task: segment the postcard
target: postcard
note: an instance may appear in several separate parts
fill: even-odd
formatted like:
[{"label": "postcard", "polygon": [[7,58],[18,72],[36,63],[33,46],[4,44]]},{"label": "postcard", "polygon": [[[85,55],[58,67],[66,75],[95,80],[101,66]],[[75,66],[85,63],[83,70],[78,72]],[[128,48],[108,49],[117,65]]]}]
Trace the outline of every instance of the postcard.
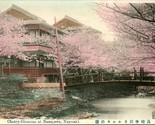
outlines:
[{"label": "postcard", "polygon": [[109,124],[155,124],[155,44],[155,3],[152,1],[116,1],[108,0],[104,1],[100,0],[32,0],[0,0],[0,124],[42,124]]}]

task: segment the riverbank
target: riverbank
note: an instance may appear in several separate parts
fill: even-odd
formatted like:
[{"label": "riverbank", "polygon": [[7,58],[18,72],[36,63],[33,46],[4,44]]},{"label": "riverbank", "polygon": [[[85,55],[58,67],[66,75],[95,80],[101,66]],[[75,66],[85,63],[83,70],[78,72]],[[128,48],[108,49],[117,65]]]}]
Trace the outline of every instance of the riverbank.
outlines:
[{"label": "riverbank", "polygon": [[52,98],[54,99],[44,99],[37,101],[26,104],[22,104],[14,107],[1,107],[0,110],[0,116],[1,118],[10,119],[15,119],[13,118],[20,119],[25,119],[34,118],[36,115],[36,119],[37,117],[41,117],[41,112],[43,112],[49,110],[53,110],[59,108],[62,102],[61,99],[57,98]]},{"label": "riverbank", "polygon": [[66,98],[62,100],[62,94],[60,88],[41,88],[37,89],[33,88],[29,88],[29,89],[20,90],[15,93],[10,93],[5,96],[6,97],[0,98],[0,118],[9,119],[26,119],[45,118],[55,119],[58,118],[74,118],[79,119],[91,117],[95,116],[93,112],[92,114],[90,110],[92,108],[91,107],[87,101],[71,95],[66,93]]},{"label": "riverbank", "polygon": [[64,101],[61,97],[62,95],[60,88],[59,87],[53,88],[41,88],[37,89],[33,88],[21,88],[20,84],[18,84],[15,80],[10,82],[8,79],[5,79],[0,81],[4,84],[1,84],[0,89],[1,90],[0,97],[0,118],[9,119],[23,119],[48,118],[52,119],[59,118],[79,118],[81,119],[96,116],[91,112],[90,107],[91,107],[88,102],[73,95],[66,92],[66,97]]},{"label": "riverbank", "polygon": [[[67,90],[66,91],[66,96],[65,100],[61,99],[62,94],[59,88],[51,88],[29,89],[25,89],[13,96],[9,96],[9,98],[0,98],[0,114],[1,118],[10,119],[34,119],[38,118],[51,119],[88,119],[92,117],[97,117],[98,115],[94,106],[90,104],[90,101],[101,98],[110,98],[127,97],[132,95],[135,89],[131,88],[131,86],[129,90],[127,86],[121,86],[123,85],[112,87],[108,85],[96,85],[95,87],[93,86],[89,86],[85,88],[78,88]],[[139,87],[137,92],[151,92],[155,88],[143,87]],[[152,103],[151,107],[155,107]]]},{"label": "riverbank", "polygon": [[137,92],[151,94],[155,94],[155,87],[149,86],[145,87],[147,86],[140,86],[138,87],[137,88]]},{"label": "riverbank", "polygon": [[64,100],[61,98],[50,98],[46,99],[43,99],[33,102],[27,104],[23,104],[13,107],[1,107],[0,110],[0,118],[9,119],[34,119],[38,118],[49,119],[59,119],[63,118],[68,119],[84,119],[92,117],[95,117],[96,115],[95,113],[91,112],[91,106],[89,103],[73,99],[70,99]]}]

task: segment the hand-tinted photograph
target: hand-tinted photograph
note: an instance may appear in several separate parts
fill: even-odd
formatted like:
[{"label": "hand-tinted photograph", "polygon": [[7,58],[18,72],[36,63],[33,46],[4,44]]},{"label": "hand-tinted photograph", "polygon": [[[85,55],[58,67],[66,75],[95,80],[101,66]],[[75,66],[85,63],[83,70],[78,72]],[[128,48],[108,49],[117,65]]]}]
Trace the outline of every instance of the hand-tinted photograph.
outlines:
[{"label": "hand-tinted photograph", "polygon": [[[23,119],[43,119],[42,124],[65,124],[69,123],[80,124],[80,120],[92,120],[94,124],[152,124],[155,119],[155,3],[147,1],[126,1],[78,0],[0,0],[0,119],[6,119],[8,124],[32,124],[32,122]],[[64,120],[62,121],[53,121],[51,120]],[[20,119],[16,122],[14,119]]]}]

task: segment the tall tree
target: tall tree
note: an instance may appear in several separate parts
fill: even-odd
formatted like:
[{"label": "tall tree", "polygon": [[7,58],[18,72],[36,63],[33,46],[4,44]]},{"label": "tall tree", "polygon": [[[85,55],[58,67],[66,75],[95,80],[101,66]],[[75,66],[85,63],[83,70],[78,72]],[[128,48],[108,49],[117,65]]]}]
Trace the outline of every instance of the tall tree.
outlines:
[{"label": "tall tree", "polygon": [[9,57],[14,56],[18,58],[25,59],[28,57],[24,54],[25,49],[26,49],[23,45],[24,42],[28,42],[32,41],[33,37],[28,34],[28,30],[24,27],[22,21],[10,15],[1,13],[0,16],[0,56],[4,56]]},{"label": "tall tree", "polygon": [[5,58],[11,58],[12,56],[18,58],[22,59],[23,60],[28,60],[33,57],[26,54],[25,53],[26,47],[22,44],[25,42],[31,42],[35,39],[33,37],[28,34],[28,31],[23,24],[22,21],[10,15],[4,13],[0,13],[0,56],[2,60],[0,62],[0,77],[2,74],[2,66],[4,62],[3,60],[5,56]]},{"label": "tall tree", "polygon": [[[133,43],[134,46],[133,45],[132,50],[134,47],[136,48],[140,51],[139,53],[135,53],[134,51],[131,53],[130,60],[140,62],[145,60],[146,61],[144,62],[149,61],[149,63],[155,63],[155,4],[153,3],[105,3],[101,3],[97,4],[98,8],[97,7],[97,12],[99,15],[103,20],[103,21],[107,23],[109,27],[110,27],[116,32],[119,37],[124,39],[124,42],[129,41],[133,41],[135,42],[129,43],[131,42],[126,43],[131,47],[131,44]],[[127,47],[126,50],[128,49]]]},{"label": "tall tree", "polygon": [[96,68],[98,67],[103,68],[111,66],[111,63],[110,58],[107,52],[108,50],[108,48],[106,48],[106,44],[100,36],[92,32],[89,31],[91,30],[83,29],[81,30],[83,31],[79,30],[74,32],[69,33],[69,34],[62,37],[63,44],[64,44],[61,49],[63,58],[63,64],[68,67],[77,66],[83,68]]}]

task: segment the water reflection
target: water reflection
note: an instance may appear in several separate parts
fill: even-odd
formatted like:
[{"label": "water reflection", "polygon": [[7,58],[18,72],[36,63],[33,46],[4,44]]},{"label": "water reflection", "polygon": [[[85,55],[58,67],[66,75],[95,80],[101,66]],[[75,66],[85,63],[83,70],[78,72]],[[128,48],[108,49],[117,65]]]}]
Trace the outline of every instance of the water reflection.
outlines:
[{"label": "water reflection", "polygon": [[129,97],[125,98],[105,98],[93,101],[92,104],[94,105],[95,109],[96,112],[100,114],[101,115],[97,118],[112,119],[152,119],[152,113],[155,109],[154,109],[150,107],[149,108],[149,104],[155,104],[155,97],[148,97],[142,98],[132,97]]}]

